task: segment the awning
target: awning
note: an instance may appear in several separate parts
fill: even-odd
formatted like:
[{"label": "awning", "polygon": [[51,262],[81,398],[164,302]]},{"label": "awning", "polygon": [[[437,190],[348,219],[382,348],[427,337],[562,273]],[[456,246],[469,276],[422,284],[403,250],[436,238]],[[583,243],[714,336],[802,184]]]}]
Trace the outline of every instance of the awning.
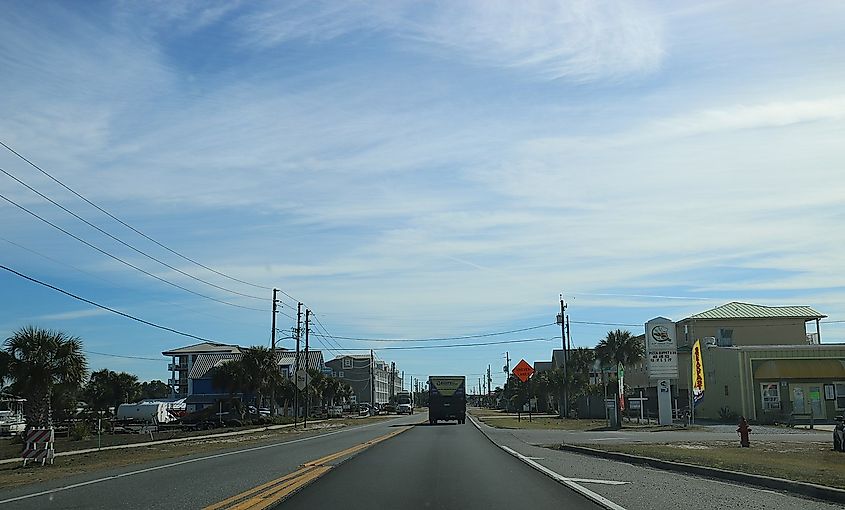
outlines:
[{"label": "awning", "polygon": [[824,379],[828,380],[839,379],[845,380],[845,364],[842,360],[834,359],[780,359],[765,361],[759,364],[754,371],[754,379],[761,380],[804,379]]}]

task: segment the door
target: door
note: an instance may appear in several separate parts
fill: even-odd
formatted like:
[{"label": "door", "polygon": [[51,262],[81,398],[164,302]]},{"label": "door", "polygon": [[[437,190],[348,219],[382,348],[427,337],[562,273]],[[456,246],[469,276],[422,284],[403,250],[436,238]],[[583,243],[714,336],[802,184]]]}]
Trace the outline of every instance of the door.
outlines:
[{"label": "door", "polygon": [[792,414],[804,414],[810,412],[806,409],[805,400],[805,394],[803,385],[791,385],[792,395]]},{"label": "door", "polygon": [[809,406],[815,419],[825,419],[825,408],[823,398],[821,385],[809,385]]}]

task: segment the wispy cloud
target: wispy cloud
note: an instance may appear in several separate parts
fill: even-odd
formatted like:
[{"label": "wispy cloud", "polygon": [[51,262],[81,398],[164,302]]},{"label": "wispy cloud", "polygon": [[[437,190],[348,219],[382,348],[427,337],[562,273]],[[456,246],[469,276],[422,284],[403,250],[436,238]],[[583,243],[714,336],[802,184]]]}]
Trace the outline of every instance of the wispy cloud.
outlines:
[{"label": "wispy cloud", "polygon": [[663,55],[661,20],[641,4],[614,0],[563,2],[536,0],[516,3],[503,0],[493,1],[435,2],[422,5],[410,2],[307,2],[282,5],[266,5],[243,16],[239,22],[248,42],[265,46],[274,46],[293,40],[319,42],[361,32],[378,32],[391,35],[423,52],[433,53],[447,59],[460,58],[482,65],[523,70],[549,79],[566,78],[580,81],[645,73],[658,69]]},{"label": "wispy cloud", "polygon": [[73,320],[99,316],[107,315],[111,312],[97,308],[93,308],[91,309],[78,310],[52,314],[41,315],[35,318],[36,320],[51,321],[56,321]]}]

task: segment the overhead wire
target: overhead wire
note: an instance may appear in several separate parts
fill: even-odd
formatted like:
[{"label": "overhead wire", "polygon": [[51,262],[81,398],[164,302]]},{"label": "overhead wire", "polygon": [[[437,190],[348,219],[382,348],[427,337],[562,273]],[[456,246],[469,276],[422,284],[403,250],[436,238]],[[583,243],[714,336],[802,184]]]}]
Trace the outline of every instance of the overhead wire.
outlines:
[{"label": "overhead wire", "polygon": [[404,338],[374,338],[358,337],[334,336],[333,338],[345,340],[375,342],[427,342],[438,341],[457,340],[490,337],[528,331],[556,325],[556,322],[511,330],[470,335],[447,337],[418,338],[414,339]]},{"label": "overhead wire", "polygon": [[158,324],[115,309],[85,298],[35,278],[26,275],[4,265],[0,265],[0,269],[7,271],[22,278],[37,284],[51,289],[68,296],[91,305],[149,326],[183,336],[207,342],[222,343],[226,343],[220,341],[203,337]]},{"label": "overhead wire", "polygon": [[[112,285],[128,290],[134,290],[126,285],[115,282],[94,273],[85,270],[63,261],[57,259],[33,249],[8,239],[4,237],[0,236],[0,240],[59,265],[69,268],[86,275],[90,276],[106,283]],[[224,319],[219,315],[206,312],[188,307],[176,302],[159,300],[151,297],[151,300],[169,306],[175,306],[191,313],[200,314],[220,320],[224,320],[228,322],[235,322],[246,325],[254,325],[243,321]]]},{"label": "overhead wire", "polygon": [[76,218],[92,228],[141,255],[178,273],[209,286],[237,295],[263,301],[267,298],[244,293],[224,287],[195,276],[153,256],[123,240],[77,214],[61,204],[57,202],[20,179],[1,167],[0,172],[17,182],[50,203]]},{"label": "overhead wire", "polygon": [[256,311],[267,312],[268,310],[245,306],[218,299],[208,295],[195,291],[154,274],[106,251],[87,241],[56,224],[21,205],[5,196],[0,193],[0,198],[47,224],[80,242],[93,249],[115,260],[148,276],[174,287],[195,295],[223,304],[234,307]]},{"label": "overhead wire", "polygon": [[[272,290],[272,287],[252,283],[229,275],[201,263],[167,246],[124,221],[79,193],[55,177],[1,140],[0,144],[14,155],[28,164],[59,185],[102,213],[151,242],[173,254],[183,259],[211,272],[228,279],[249,286],[266,290]],[[292,299],[295,299],[283,291],[281,292]]]}]

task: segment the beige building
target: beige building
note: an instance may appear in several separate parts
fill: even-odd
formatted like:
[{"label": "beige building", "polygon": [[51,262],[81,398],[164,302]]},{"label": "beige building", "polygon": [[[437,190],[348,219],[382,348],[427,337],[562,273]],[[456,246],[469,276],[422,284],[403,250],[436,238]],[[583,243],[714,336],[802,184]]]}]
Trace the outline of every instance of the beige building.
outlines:
[{"label": "beige building", "polygon": [[[831,420],[845,410],[845,344],[821,344],[820,320],[827,317],[808,306],[766,306],[744,303],[733,302],[687,317],[675,323],[678,348],[679,379],[673,382],[673,407],[681,409],[690,407],[689,392],[691,376],[691,349],[696,340],[701,341],[705,380],[704,398],[695,409],[698,418],[717,419],[732,412],[758,422],[808,421],[811,414],[815,420]],[[644,366],[626,368],[626,386],[633,389],[643,388],[647,395],[656,394]]]}]

